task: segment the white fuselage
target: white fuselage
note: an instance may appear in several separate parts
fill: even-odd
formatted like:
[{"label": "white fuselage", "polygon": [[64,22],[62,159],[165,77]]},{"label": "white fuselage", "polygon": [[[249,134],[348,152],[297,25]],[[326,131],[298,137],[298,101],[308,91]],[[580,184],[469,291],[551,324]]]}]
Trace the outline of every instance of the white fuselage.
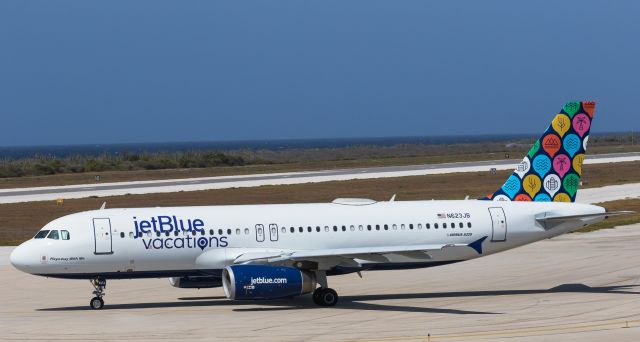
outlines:
[{"label": "white fuselage", "polygon": [[471,248],[444,249],[429,253],[429,260],[405,254],[389,255],[386,261],[361,260],[355,268],[352,262],[341,270],[339,266],[328,271],[334,273],[381,268],[424,267],[465,260],[502,251],[539,240],[559,235],[598,221],[603,218],[584,219],[547,229],[537,222],[536,218],[547,213],[566,215],[579,215],[603,213],[605,208],[584,204],[545,202],[502,202],[471,200],[459,201],[406,201],[384,202],[347,200],[333,203],[180,207],[93,210],[63,217],[47,224],[42,230],[65,230],[69,232],[68,240],[46,238],[32,239],[22,244],[12,253],[11,261],[19,269],[29,273],[54,277],[90,279],[99,276],[106,278],[166,277],[215,274],[245,253],[276,252],[337,249],[341,248],[439,244],[469,244],[484,237],[481,254]]}]

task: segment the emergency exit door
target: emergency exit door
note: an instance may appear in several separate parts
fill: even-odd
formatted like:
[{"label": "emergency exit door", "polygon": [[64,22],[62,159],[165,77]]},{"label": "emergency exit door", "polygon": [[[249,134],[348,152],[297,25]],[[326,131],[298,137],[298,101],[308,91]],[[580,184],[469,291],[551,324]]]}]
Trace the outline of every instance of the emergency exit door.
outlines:
[{"label": "emergency exit door", "polygon": [[265,234],[264,227],[262,224],[258,224],[255,226],[256,238],[257,242],[264,242],[265,240]]},{"label": "emergency exit door", "polygon": [[506,241],[507,225],[506,217],[503,208],[497,207],[488,208],[489,210],[492,222],[492,237],[491,241],[497,242]]},{"label": "emergency exit door", "polygon": [[269,228],[270,240],[273,241],[277,241],[278,239],[278,228],[277,224],[269,224]]},{"label": "emergency exit door", "polygon": [[95,254],[113,254],[112,245],[112,234],[110,222],[110,218],[95,218],[93,219],[95,246]]}]

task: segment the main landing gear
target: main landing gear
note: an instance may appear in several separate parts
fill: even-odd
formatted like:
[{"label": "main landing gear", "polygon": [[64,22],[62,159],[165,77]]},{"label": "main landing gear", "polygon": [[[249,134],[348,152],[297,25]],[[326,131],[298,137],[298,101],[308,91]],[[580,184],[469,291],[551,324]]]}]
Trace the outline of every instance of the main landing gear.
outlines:
[{"label": "main landing gear", "polygon": [[328,285],[325,271],[316,271],[316,280],[321,286],[314,291],[312,296],[314,303],[320,306],[335,306],[338,301],[338,295],[336,291],[328,287]]},{"label": "main landing gear", "polygon": [[93,294],[97,296],[91,299],[89,305],[93,310],[97,310],[102,309],[104,305],[104,300],[101,298],[105,295],[104,290],[106,287],[106,279],[99,277],[91,280],[91,283],[95,290],[94,289]]}]

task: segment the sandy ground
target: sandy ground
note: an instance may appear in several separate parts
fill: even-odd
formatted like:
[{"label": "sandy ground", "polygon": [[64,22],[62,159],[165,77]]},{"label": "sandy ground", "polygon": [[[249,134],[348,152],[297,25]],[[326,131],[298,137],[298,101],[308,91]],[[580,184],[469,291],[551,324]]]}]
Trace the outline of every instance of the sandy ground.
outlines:
[{"label": "sandy ground", "polygon": [[92,312],[87,306],[92,293],[88,281],[60,280],[35,277],[15,270],[7,263],[11,247],[0,247],[0,340],[242,340],[247,341],[282,340],[287,341],[352,340],[418,341],[438,341],[508,340],[513,341],[639,341],[640,336],[640,224],[589,233],[571,234],[468,262],[422,270],[373,272],[364,273],[361,280],[356,274],[329,278],[330,284],[342,296],[336,308],[318,308],[305,296],[286,301],[264,302],[232,302],[224,299],[222,289],[186,290],[171,287],[166,279],[130,280],[108,282],[105,310]]}]

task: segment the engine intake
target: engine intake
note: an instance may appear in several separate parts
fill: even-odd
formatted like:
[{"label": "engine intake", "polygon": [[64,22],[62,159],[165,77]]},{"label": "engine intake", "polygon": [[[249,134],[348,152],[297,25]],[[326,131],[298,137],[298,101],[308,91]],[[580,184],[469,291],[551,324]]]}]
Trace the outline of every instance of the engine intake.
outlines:
[{"label": "engine intake", "polygon": [[303,271],[294,267],[276,266],[254,265],[235,265],[224,268],[222,275],[222,281],[225,294],[228,299],[243,300],[274,299],[301,295],[312,292],[316,286],[316,281],[314,273]]},{"label": "engine intake", "polygon": [[169,278],[169,282],[173,287],[182,288],[211,288],[218,287],[222,286],[222,281],[220,277],[210,276],[185,276],[181,277],[173,277]]}]

